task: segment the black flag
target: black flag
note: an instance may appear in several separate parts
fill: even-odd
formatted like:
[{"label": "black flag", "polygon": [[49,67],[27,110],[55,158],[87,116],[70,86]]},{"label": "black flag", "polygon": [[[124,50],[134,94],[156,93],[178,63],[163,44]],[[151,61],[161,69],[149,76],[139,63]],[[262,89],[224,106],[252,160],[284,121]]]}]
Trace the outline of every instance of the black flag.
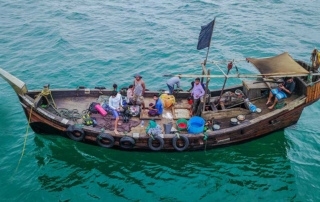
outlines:
[{"label": "black flag", "polygon": [[197,49],[200,50],[202,49],[210,46],[210,41],[212,36],[213,28],[215,23],[215,19],[208,24],[204,26],[201,26],[201,33],[200,31],[198,42]]}]

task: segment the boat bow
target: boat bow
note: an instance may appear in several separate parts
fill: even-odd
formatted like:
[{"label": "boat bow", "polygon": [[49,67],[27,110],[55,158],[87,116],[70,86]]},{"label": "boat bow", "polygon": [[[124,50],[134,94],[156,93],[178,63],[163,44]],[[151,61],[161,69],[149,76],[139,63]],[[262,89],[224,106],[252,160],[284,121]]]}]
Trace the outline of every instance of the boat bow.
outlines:
[{"label": "boat bow", "polygon": [[27,93],[27,91],[28,91],[25,83],[9,73],[1,68],[0,69],[0,75],[3,79],[7,81],[15,91],[17,94],[21,94],[22,95]]}]

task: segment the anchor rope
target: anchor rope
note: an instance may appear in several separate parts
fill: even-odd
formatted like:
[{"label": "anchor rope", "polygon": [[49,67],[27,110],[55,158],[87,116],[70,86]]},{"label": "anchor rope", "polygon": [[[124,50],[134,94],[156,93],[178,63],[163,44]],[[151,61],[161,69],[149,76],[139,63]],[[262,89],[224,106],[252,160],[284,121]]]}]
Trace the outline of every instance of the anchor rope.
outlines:
[{"label": "anchor rope", "polygon": [[206,143],[205,142],[205,147],[204,151],[206,152],[207,142],[208,135],[205,131],[204,133],[204,138],[202,139],[204,139]]},{"label": "anchor rope", "polygon": [[28,119],[28,123],[27,125],[26,132],[25,136],[24,141],[22,152],[20,158],[18,162],[18,164],[13,175],[17,172],[18,169],[21,162],[22,158],[24,155],[26,144],[27,139],[28,135],[29,129],[31,118],[32,113],[34,104],[32,104],[31,107]]}]

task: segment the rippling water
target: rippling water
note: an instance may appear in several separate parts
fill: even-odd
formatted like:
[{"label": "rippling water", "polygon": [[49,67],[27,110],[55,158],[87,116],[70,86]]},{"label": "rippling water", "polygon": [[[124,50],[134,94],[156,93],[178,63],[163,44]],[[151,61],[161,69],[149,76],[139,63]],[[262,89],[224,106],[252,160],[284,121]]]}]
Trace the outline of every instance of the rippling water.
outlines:
[{"label": "rippling water", "polygon": [[[217,19],[209,56],[210,60],[233,59],[241,59],[245,57],[267,57],[287,51],[295,58],[307,61],[313,48],[320,47],[319,3],[315,0],[303,1],[294,0],[252,1],[186,1],[180,2],[164,1],[96,1],[47,1],[15,1],[1,0],[0,5],[0,66],[27,83],[29,89],[40,89],[43,84],[50,83],[53,88],[75,87],[81,85],[92,87],[99,85],[110,86],[116,81],[122,87],[131,83],[133,73],[142,73],[148,89],[165,88],[165,80],[161,75],[169,73],[198,73],[200,66],[195,64],[205,59],[206,51],[196,51],[197,40],[201,25],[205,25],[216,15]],[[149,153],[116,151],[74,142],[63,137],[37,135],[30,131],[26,144],[26,150],[16,173],[15,170],[21,154],[27,122],[14,92],[4,80],[0,79],[0,135],[1,139],[0,160],[0,197],[2,201],[219,201],[320,201],[320,178],[318,174],[320,165],[319,102],[305,109],[299,122],[293,126],[260,139],[243,144],[208,151],[175,153]],[[222,80],[211,81],[211,89],[222,87]],[[254,67],[247,66],[238,66],[244,72],[255,72]],[[191,79],[183,79],[183,86],[187,89]],[[228,85],[238,84],[239,79],[228,80]],[[213,73],[219,73],[213,66],[209,66]]]}]

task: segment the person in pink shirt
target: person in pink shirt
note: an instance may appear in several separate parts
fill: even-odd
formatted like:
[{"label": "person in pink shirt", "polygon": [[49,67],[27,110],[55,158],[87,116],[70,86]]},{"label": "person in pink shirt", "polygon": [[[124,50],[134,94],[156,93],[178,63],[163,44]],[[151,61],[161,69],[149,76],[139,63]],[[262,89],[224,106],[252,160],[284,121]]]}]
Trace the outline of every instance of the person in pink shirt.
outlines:
[{"label": "person in pink shirt", "polygon": [[191,92],[191,96],[193,97],[193,101],[192,114],[193,115],[197,113],[198,107],[200,103],[200,101],[205,94],[205,91],[202,86],[200,82],[200,78],[196,78],[194,83],[193,88]]}]

